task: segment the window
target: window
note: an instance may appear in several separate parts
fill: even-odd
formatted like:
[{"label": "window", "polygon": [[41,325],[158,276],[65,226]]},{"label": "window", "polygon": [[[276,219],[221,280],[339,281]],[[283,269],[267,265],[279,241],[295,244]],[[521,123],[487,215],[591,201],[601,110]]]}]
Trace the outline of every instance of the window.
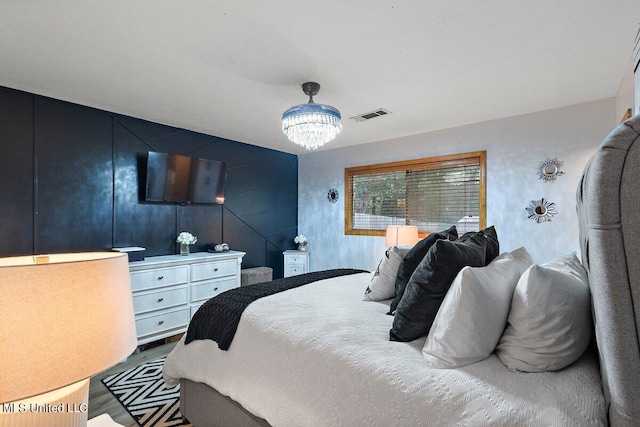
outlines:
[{"label": "window", "polygon": [[486,151],[476,152],[349,168],[345,168],[345,234],[366,235],[384,235],[388,225],[417,225],[421,236],[448,228],[452,225],[456,225],[460,233],[486,228]]}]

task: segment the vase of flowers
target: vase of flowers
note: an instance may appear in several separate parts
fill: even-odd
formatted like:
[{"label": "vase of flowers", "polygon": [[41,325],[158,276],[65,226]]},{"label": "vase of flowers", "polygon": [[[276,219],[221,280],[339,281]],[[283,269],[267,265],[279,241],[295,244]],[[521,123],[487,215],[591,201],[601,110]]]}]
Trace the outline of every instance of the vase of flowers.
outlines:
[{"label": "vase of flowers", "polygon": [[307,251],[308,240],[307,237],[302,234],[295,236],[294,241],[294,242],[298,244],[298,250],[301,251]]},{"label": "vase of flowers", "polygon": [[190,233],[183,230],[177,237],[176,242],[180,244],[180,254],[187,257],[190,253],[189,246],[197,242],[197,237]]}]

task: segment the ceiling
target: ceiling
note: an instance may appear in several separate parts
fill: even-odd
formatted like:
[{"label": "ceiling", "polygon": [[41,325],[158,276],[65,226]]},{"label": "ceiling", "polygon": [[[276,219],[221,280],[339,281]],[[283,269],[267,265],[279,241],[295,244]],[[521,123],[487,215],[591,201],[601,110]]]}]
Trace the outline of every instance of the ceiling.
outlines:
[{"label": "ceiling", "polygon": [[[318,81],[322,87],[314,101],[338,107],[343,117],[343,132],[324,149],[354,145],[565,106],[615,96],[632,56],[634,39],[640,26],[640,0],[541,0],[537,1],[503,0],[326,0],[322,1],[244,0],[195,1],[139,0],[88,1],[84,0],[34,1],[0,0],[0,85],[10,87],[212,135],[297,154],[307,151],[289,142],[280,129],[281,114],[289,107],[308,101],[299,86],[306,81]],[[393,114],[358,123],[348,118],[383,107]]]}]

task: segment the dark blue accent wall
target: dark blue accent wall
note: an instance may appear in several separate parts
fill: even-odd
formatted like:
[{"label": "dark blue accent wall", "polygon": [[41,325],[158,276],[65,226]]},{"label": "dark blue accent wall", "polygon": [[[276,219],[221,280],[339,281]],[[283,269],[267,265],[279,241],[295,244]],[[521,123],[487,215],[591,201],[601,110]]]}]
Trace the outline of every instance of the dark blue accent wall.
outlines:
[{"label": "dark blue accent wall", "polygon": [[[180,231],[189,231],[198,236],[198,243],[191,250],[204,252],[210,244],[225,242],[233,249],[247,252],[242,267],[269,266],[274,269],[274,277],[283,277],[282,251],[293,248],[293,238],[297,233],[297,156],[290,154],[133,118],[19,91],[0,86],[0,256],[101,250],[124,246],[144,246],[147,256],[177,253],[175,238]],[[149,150],[225,161],[227,165],[227,180],[224,205],[196,205],[154,204],[142,202],[139,184],[144,176],[143,160]]]}]

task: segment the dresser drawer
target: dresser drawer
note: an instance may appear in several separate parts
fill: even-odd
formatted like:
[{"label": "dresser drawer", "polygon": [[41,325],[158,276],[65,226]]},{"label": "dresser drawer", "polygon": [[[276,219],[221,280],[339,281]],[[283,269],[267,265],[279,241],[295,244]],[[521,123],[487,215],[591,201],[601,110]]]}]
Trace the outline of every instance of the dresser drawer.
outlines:
[{"label": "dresser drawer", "polygon": [[287,277],[301,274],[306,273],[306,270],[305,265],[301,265],[289,264],[286,266],[285,277]]},{"label": "dresser drawer", "polygon": [[134,310],[135,314],[145,313],[150,311],[168,308],[177,306],[187,304],[188,300],[188,287],[181,287],[176,289],[171,288],[166,290],[156,292],[139,294],[134,294],[133,297]]},{"label": "dresser drawer", "polygon": [[307,255],[287,255],[287,262],[291,264],[305,264],[307,259]]},{"label": "dresser drawer", "polygon": [[231,277],[231,278],[220,280],[213,282],[203,283],[191,286],[191,302],[194,302],[208,299],[227,290],[237,287],[237,281],[236,277]]},{"label": "dresser drawer", "polygon": [[138,338],[158,333],[167,330],[186,327],[190,319],[190,311],[188,307],[185,307],[184,309],[162,313],[142,318],[136,319],[136,330]]},{"label": "dresser drawer", "polygon": [[203,263],[193,264],[191,267],[191,282],[213,279],[226,276],[236,275],[238,270],[238,262],[235,260],[230,260],[226,261],[222,261]]},{"label": "dresser drawer", "polygon": [[188,266],[180,266],[158,269],[134,271],[130,273],[132,290],[136,291],[155,288],[165,286],[188,283]]}]

